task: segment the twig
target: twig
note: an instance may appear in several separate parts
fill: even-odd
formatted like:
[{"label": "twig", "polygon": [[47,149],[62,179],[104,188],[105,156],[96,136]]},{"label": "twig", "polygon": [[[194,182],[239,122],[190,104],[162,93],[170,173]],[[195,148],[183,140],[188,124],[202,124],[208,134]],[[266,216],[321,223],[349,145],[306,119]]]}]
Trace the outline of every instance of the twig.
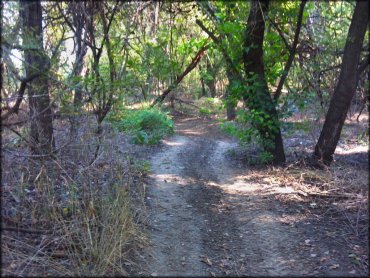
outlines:
[{"label": "twig", "polygon": [[39,230],[29,229],[13,227],[2,227],[2,230],[5,231],[10,231],[26,233],[37,234],[52,234],[52,231],[44,230]]}]

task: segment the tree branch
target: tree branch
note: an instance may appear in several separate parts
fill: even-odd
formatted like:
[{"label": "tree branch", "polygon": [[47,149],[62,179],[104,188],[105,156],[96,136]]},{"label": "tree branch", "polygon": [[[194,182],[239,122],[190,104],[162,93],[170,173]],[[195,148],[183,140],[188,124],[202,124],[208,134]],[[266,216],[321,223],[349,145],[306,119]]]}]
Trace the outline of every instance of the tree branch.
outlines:
[{"label": "tree branch", "polygon": [[221,43],[220,39],[215,36],[209,29],[204,26],[204,25],[201,21],[197,19],[196,22],[198,26],[200,26],[201,29],[208,34],[208,35],[219,47],[230,70],[234,76],[235,76],[240,80],[242,80],[241,76],[237,69],[236,69],[232,60],[225,49],[221,44]]},{"label": "tree branch", "polygon": [[272,25],[277,31],[279,35],[283,41],[285,45],[289,52],[290,54],[292,51],[292,49],[285,37],[284,34],[276,22],[274,22],[269,16],[268,19],[269,21]]},{"label": "tree branch", "polygon": [[1,119],[2,121],[8,118],[11,114],[16,113],[18,113],[21,102],[22,102],[26,87],[28,83],[29,82],[38,77],[42,74],[41,73],[37,73],[37,74],[32,75],[21,80],[20,88],[19,89],[17,93],[17,100],[14,106],[8,110],[8,112],[1,116]]},{"label": "tree branch", "polygon": [[207,43],[206,45],[202,46],[198,52],[196,54],[189,65],[187,67],[181,75],[177,76],[175,82],[170,85],[151,105],[151,107],[153,107],[158,103],[162,103],[166,96],[181,82],[183,78],[195,68],[203,56],[205,51],[209,46]]},{"label": "tree branch", "polygon": [[281,94],[282,88],[285,81],[288,75],[291,66],[293,62],[296,51],[299,36],[302,24],[303,15],[303,11],[307,0],[302,0],[299,8],[299,12],[298,16],[296,29],[294,38],[293,43],[291,47],[290,54],[284,68],[283,73],[274,96],[274,101],[277,101]]}]

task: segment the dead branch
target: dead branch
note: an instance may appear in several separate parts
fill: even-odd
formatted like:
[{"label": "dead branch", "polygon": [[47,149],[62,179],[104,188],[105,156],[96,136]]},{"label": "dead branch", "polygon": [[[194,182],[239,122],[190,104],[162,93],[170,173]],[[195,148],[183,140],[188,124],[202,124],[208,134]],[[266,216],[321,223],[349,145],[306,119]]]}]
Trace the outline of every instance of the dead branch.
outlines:
[{"label": "dead branch", "polygon": [[8,110],[8,112],[1,116],[1,119],[2,121],[8,118],[11,114],[15,113],[17,114],[19,110],[20,105],[23,99],[23,98],[28,82],[30,82],[41,75],[41,73],[38,73],[22,79],[21,82],[20,87],[16,95],[17,95],[17,100],[14,106]]},{"label": "dead branch", "polygon": [[46,230],[41,230],[29,229],[13,227],[9,227],[5,226],[6,227],[1,227],[3,231],[21,232],[23,233],[40,234],[50,234],[53,232]]}]

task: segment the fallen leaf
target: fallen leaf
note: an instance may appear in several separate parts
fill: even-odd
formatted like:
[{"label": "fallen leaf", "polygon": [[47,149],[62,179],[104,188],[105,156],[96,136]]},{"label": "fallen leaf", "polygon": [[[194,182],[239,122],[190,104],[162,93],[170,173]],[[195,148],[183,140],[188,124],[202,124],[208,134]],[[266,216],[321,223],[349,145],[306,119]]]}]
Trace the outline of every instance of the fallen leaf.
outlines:
[{"label": "fallen leaf", "polygon": [[334,264],[329,267],[331,269],[335,269],[339,267],[339,264]]},{"label": "fallen leaf", "polygon": [[212,263],[208,257],[203,258],[201,260],[202,262],[208,264],[206,265],[212,266]]}]

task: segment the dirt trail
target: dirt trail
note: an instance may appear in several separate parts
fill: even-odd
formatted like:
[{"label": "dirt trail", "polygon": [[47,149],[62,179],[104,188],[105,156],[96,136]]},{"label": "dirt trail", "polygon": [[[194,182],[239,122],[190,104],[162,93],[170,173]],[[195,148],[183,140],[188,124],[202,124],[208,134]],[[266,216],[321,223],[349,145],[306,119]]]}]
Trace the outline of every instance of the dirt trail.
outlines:
[{"label": "dirt trail", "polygon": [[[148,193],[150,252],[144,256],[148,275],[157,276],[243,276],[320,275],[348,275],[348,273],[326,267],[320,267],[320,252],[327,252],[331,247],[322,245],[315,247],[314,239],[307,241],[304,229],[282,224],[281,217],[287,209],[270,197],[271,191],[280,190],[267,185],[248,181],[245,167],[238,168],[227,156],[228,150],[235,148],[236,143],[220,133],[213,123],[196,119],[186,118],[177,121],[176,135],[163,141],[164,147],[151,159],[152,167],[151,181],[148,187]],[[328,260],[327,265],[336,263]]]}]

